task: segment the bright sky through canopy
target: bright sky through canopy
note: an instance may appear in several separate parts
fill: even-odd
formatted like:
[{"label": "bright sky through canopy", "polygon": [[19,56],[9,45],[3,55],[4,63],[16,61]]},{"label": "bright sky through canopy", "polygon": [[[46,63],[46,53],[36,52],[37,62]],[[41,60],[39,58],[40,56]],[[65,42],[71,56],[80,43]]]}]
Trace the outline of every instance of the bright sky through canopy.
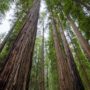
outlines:
[{"label": "bright sky through canopy", "polygon": [[[0,26],[0,33],[8,32],[10,30],[13,18],[15,14],[15,9],[16,7],[14,2],[13,4],[11,4],[10,10],[6,12],[5,16],[0,23],[1,23]],[[45,11],[45,2],[42,0],[41,5],[40,12]]]},{"label": "bright sky through canopy", "polygon": [[0,23],[0,33],[8,32],[9,31],[11,27],[10,27],[15,13],[14,10],[15,12],[15,4],[13,3],[10,8],[10,10],[6,12],[5,16]]}]

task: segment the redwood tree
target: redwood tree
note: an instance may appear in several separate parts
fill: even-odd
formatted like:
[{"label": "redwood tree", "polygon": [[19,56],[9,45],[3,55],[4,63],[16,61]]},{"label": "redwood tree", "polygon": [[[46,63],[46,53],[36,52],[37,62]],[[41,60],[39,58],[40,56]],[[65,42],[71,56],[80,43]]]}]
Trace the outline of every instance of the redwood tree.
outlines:
[{"label": "redwood tree", "polygon": [[65,58],[65,54],[63,53],[62,48],[60,44],[60,42],[63,42],[61,41],[59,42],[57,31],[56,25],[54,24],[56,24],[54,18],[52,22],[53,22],[52,26],[53,24],[53,37],[55,45],[57,60],[58,70],[59,74],[60,84],[60,89],[63,90],[84,90],[84,88],[78,73],[74,62],[73,59],[72,54],[71,54],[68,46],[66,41],[64,37],[63,36],[64,42],[64,44],[66,44],[64,48],[65,48],[65,52],[67,56],[67,58]]},{"label": "redwood tree", "polygon": [[28,88],[29,74],[31,69],[32,61],[32,57],[34,46],[35,39],[37,30],[37,25],[39,13],[40,1],[41,0],[34,0],[33,3],[33,4],[27,16],[27,20],[23,27],[22,28],[22,29],[14,43],[14,44],[10,53],[7,59],[7,62],[3,70],[0,74],[0,90],[27,90]]},{"label": "redwood tree", "polygon": [[74,60],[72,53],[70,49],[67,41],[64,33],[64,29],[62,24],[60,20],[59,24],[60,23],[59,25],[60,27],[59,31],[62,39],[62,41],[64,48],[67,60],[70,70],[70,72],[72,76],[73,81],[72,82],[74,86],[73,89],[78,90],[80,90],[81,85],[82,87],[82,82],[78,71],[75,63]]},{"label": "redwood tree", "polygon": [[67,16],[67,20],[68,20],[70,24],[73,29],[73,30],[75,33],[78,39],[81,44],[82,48],[84,51],[90,62],[90,47],[88,43],[84,38],[78,28],[75,24],[71,17],[69,16]]}]

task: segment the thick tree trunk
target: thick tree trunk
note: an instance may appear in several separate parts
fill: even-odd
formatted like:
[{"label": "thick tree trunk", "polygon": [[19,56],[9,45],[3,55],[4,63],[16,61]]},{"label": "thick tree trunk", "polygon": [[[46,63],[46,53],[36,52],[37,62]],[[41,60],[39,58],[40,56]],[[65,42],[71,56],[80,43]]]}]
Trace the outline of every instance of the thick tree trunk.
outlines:
[{"label": "thick tree trunk", "polygon": [[62,54],[62,50],[60,46],[59,41],[57,36],[56,27],[54,20],[53,21],[53,25],[52,23],[53,29],[53,37],[55,46],[57,59],[57,63],[59,74],[60,88],[60,90],[73,90],[72,80],[70,76],[69,69],[65,58],[64,57],[63,52]]},{"label": "thick tree trunk", "polygon": [[88,43],[83,37],[81,33],[77,27],[74,22],[69,15],[68,17],[67,15],[67,18],[75,33],[78,39],[81,44],[82,48],[84,51],[90,62],[90,47]]},{"label": "thick tree trunk", "polygon": [[40,65],[41,63],[40,67],[41,65],[40,72],[40,77],[39,75],[40,79],[39,83],[40,81],[39,86],[39,90],[45,90],[44,81],[44,28],[43,26],[43,30],[42,41],[42,45],[41,56]]},{"label": "thick tree trunk", "polygon": [[79,75],[79,73],[76,67],[76,64],[74,63],[74,59],[68,44],[64,33],[63,27],[61,21],[60,24],[60,31],[59,29],[62,40],[65,52],[67,60],[70,70],[70,72],[72,76],[73,82],[72,81],[73,85],[73,90],[83,90],[83,85],[81,79]]},{"label": "thick tree trunk", "polygon": [[[14,30],[14,29],[17,25],[17,22],[19,22],[21,18],[22,15],[20,14],[19,18],[17,20],[14,25],[13,25],[11,29],[6,36],[3,41],[0,45],[0,53],[2,53],[2,51],[7,42],[10,38],[10,36]],[[4,57],[4,58],[0,63],[0,73],[2,71],[7,61],[7,58],[9,57]],[[9,53],[12,49],[12,48],[14,41],[11,41],[10,45],[11,44],[12,44],[9,50]],[[21,25],[24,26],[26,20],[26,16],[22,18],[24,19],[22,20],[25,20],[23,24]],[[21,32],[21,28],[20,31],[17,33]],[[8,56],[8,55],[7,54],[7,56]]]},{"label": "thick tree trunk", "polygon": [[7,60],[8,59],[3,71],[1,72],[0,77],[0,90],[28,90],[28,85],[29,75],[31,68],[32,62],[32,58],[34,46],[35,39],[36,35],[37,27],[38,16],[39,14],[40,0],[34,0],[33,3],[33,5],[29,12],[27,21],[23,27],[22,30],[17,38],[17,39],[14,44],[9,56],[8,56]]}]

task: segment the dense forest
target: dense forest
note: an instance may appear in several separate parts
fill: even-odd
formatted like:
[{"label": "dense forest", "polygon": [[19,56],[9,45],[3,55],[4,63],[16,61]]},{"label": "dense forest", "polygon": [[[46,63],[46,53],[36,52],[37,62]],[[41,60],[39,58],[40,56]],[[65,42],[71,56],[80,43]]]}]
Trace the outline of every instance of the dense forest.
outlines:
[{"label": "dense forest", "polygon": [[0,0],[0,90],[90,90],[90,0]]}]

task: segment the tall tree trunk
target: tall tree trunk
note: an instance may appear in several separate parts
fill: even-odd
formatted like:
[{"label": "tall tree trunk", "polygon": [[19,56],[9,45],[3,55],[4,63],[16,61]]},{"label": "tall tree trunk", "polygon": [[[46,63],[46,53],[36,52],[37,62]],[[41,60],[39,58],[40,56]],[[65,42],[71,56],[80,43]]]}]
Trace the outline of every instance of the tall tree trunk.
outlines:
[{"label": "tall tree trunk", "polygon": [[[74,88],[74,86],[71,73],[70,72],[70,71],[67,61],[64,56],[62,52],[62,50],[59,44],[59,41],[57,36],[56,27],[54,21],[53,22],[53,37],[55,45],[56,53],[57,59],[58,69],[59,73],[60,85],[60,90],[73,90],[77,90],[77,89]],[[82,90],[84,90],[83,85],[81,85],[78,90]],[[78,83],[77,82],[77,84],[78,84]]]},{"label": "tall tree trunk", "polygon": [[37,23],[39,14],[40,0],[34,0],[33,3],[33,5],[29,12],[27,21],[23,27],[22,30],[17,38],[9,55],[7,59],[8,59],[3,71],[1,72],[0,77],[0,90],[28,90],[29,75],[31,68],[32,62],[32,58],[34,46],[35,39],[36,35],[37,27]]},{"label": "tall tree trunk", "polygon": [[59,29],[62,40],[65,51],[66,56],[67,60],[70,70],[71,76],[72,74],[73,84],[73,90],[81,90],[81,86],[83,89],[83,85],[81,79],[79,75],[79,73],[76,67],[76,65],[74,61],[74,59],[68,44],[64,33],[63,27],[61,21],[60,24],[60,29]]},{"label": "tall tree trunk", "polygon": [[67,15],[67,18],[75,33],[78,39],[81,44],[82,48],[84,51],[90,62],[90,47],[88,43],[83,37],[81,33],[77,27],[74,22],[69,15],[68,17]]},{"label": "tall tree trunk", "polygon": [[41,56],[42,54],[41,58],[40,63],[41,61],[40,65],[41,63],[40,67],[41,65],[40,72],[40,79],[39,83],[40,81],[39,86],[39,90],[45,90],[45,88],[44,84],[45,86],[44,81],[44,27],[43,25],[43,29],[42,40],[42,45]]},{"label": "tall tree trunk", "polygon": [[88,84],[90,84],[90,80],[89,79],[85,68],[83,64],[82,63],[82,59],[79,54],[80,54],[80,47],[79,50],[77,50],[79,49],[74,47],[77,46],[77,41],[76,43],[74,39],[74,42],[72,38],[75,36],[71,37],[70,34],[74,35],[73,34],[73,32],[72,31],[68,31],[67,33],[69,38],[70,38],[72,46],[73,46],[74,51],[76,54],[75,58],[76,57],[77,58],[80,65],[80,70],[83,74],[83,82],[86,83],[86,87],[89,88],[86,90],[89,90],[90,89],[90,85]]}]

